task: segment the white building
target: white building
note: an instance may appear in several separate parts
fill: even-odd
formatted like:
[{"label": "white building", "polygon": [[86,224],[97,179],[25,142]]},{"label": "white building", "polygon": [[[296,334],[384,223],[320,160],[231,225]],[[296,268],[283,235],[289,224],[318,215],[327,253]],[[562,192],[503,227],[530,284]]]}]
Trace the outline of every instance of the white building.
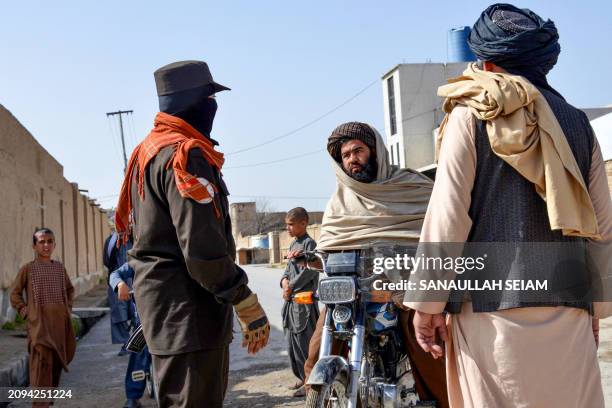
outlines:
[{"label": "white building", "polygon": [[442,99],[436,95],[439,86],[446,84],[448,79],[460,76],[467,66],[467,62],[453,63],[399,64],[382,76],[385,123],[385,132],[392,163],[402,167],[419,168],[433,164],[435,143],[434,132],[438,127],[444,116],[441,107]]},{"label": "white building", "polygon": [[612,113],[609,113],[596,118],[590,122],[593,129],[595,133],[601,149],[604,161],[608,162],[612,160]]},{"label": "white building", "polygon": [[609,188],[612,195],[612,113],[608,113],[595,119],[590,122],[593,129],[596,135],[601,148],[603,158],[605,162]]},{"label": "white building", "polygon": [[[467,62],[449,63],[399,64],[382,76],[386,140],[392,164],[424,171],[433,167],[434,159],[435,135],[444,115],[441,106],[443,99],[437,96],[437,88],[446,84],[448,79],[460,76],[467,66]],[[587,115],[598,137],[606,161],[612,160],[612,107],[582,108]]]}]

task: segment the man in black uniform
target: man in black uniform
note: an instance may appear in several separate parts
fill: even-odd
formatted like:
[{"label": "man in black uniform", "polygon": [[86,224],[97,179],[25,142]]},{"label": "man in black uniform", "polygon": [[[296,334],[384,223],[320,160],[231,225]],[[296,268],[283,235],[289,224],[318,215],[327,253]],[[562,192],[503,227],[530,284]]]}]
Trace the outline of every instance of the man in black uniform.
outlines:
[{"label": "man in black uniform", "polygon": [[248,279],[244,271],[235,264],[235,244],[232,236],[227,197],[228,192],[220,173],[224,156],[214,148],[218,143],[209,137],[217,106],[214,96],[216,92],[230,89],[214,82],[206,63],[198,61],[182,61],[165,66],[154,72],[161,112],[157,114],[153,131],[136,147],[131,157],[116,213],[117,230],[123,239],[131,233],[134,239],[133,249],[129,253],[129,264],[135,271],[134,289],[146,341],[153,358],[160,407],[222,406],[226,389],[229,360],[229,344],[232,339],[233,306],[243,330],[243,345],[251,354],[266,346],[269,334],[268,320],[255,295],[247,286]]}]

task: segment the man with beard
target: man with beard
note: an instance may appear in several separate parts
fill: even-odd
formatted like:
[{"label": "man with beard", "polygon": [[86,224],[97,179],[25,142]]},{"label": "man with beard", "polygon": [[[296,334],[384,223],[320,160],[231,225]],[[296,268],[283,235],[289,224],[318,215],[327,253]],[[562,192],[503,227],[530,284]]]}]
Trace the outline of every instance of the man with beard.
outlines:
[{"label": "man with beard", "polygon": [[[572,106],[547,82],[546,76],[555,64],[560,51],[556,26],[527,9],[520,9],[508,4],[494,4],[483,12],[471,31],[468,44],[482,63],[470,65],[461,77],[440,88],[437,93],[445,99],[443,107],[447,115],[440,130],[441,141],[435,185],[425,219],[421,241],[425,243],[467,243],[465,248],[477,248],[473,243],[507,250],[488,257],[486,273],[526,281],[550,267],[554,284],[538,298],[529,293],[504,289],[495,293],[480,291],[441,293],[442,299],[426,293],[406,292],[406,305],[417,310],[414,323],[419,345],[436,357],[446,354],[449,399],[452,407],[604,407],[604,401],[597,355],[598,318],[609,316],[608,287],[596,298],[584,296],[583,288],[593,289],[590,282],[609,282],[610,244],[612,240],[612,208],[601,151],[585,114]],[[435,270],[417,270],[410,278],[416,282],[435,278]],[[546,242],[546,251],[532,256],[524,249]],[[568,249],[577,255],[563,272]],[[479,273],[479,280],[491,275]]]},{"label": "man with beard", "polygon": [[[370,183],[375,180],[377,168],[376,161],[376,151],[374,146],[370,147],[364,142],[358,139],[349,139],[344,142],[340,142],[340,149],[339,156],[341,160],[344,171],[356,181],[364,183]],[[333,157],[338,156],[338,153],[331,153]],[[337,142],[332,146],[338,146]]]},{"label": "man with beard", "polygon": [[[372,248],[415,244],[418,240],[432,185],[431,180],[421,174],[409,169],[401,169],[388,163],[388,152],[380,135],[369,125],[358,122],[350,122],[338,126],[329,137],[327,146],[336,173],[337,189],[328,204],[324,214],[317,250],[328,252],[351,250],[365,250]],[[409,357],[417,392],[421,400],[436,400],[439,407],[447,407],[446,385],[443,361],[434,359],[418,347],[411,325],[413,312],[409,310],[401,310],[400,321],[407,353]],[[318,359],[325,313],[321,313],[309,347],[309,354],[304,367],[307,379]],[[347,346],[335,340],[331,350],[335,354],[342,354]]]},{"label": "man with beard", "polygon": [[160,68],[154,73],[161,112],[156,116],[153,130],[136,148],[131,156],[116,212],[116,227],[122,241],[133,235],[133,248],[129,252],[129,264],[135,271],[134,290],[146,342],[152,355],[160,407],[222,407],[227,384],[229,361],[229,344],[232,339],[233,309],[242,327],[243,343],[251,354],[266,346],[269,334],[268,320],[255,295],[249,289],[245,272],[235,264],[235,246],[231,231],[227,197],[229,193],[221,176],[224,155],[213,148],[217,143],[210,136],[217,107],[214,93],[230,89],[214,82],[206,62],[198,61],[181,61]]}]

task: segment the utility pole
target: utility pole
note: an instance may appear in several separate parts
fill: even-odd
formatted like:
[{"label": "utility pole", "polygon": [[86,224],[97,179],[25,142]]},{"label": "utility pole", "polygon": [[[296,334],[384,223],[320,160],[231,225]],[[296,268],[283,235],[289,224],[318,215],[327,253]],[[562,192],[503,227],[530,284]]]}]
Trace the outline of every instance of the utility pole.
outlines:
[{"label": "utility pole", "polygon": [[119,117],[120,130],[124,162],[124,173],[126,172],[127,168],[127,158],[125,144],[123,126],[122,116],[125,114],[132,114],[133,112],[132,110],[122,111],[120,110],[118,111],[106,113],[108,117],[116,115],[120,116]]}]

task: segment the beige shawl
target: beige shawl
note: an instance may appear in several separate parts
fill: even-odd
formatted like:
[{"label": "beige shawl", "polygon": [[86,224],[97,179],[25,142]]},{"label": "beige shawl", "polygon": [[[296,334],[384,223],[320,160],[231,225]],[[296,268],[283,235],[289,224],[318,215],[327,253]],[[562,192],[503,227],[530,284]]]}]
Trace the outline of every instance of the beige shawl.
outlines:
[{"label": "beige shawl", "polygon": [[[530,182],[534,183],[537,193],[545,200],[552,230],[561,230],[564,235],[585,237],[597,239],[600,237],[594,208],[585,183],[566,138],[554,114],[543,96],[536,87],[522,77],[503,73],[486,72],[477,68],[475,64],[470,64],[461,77],[451,80],[449,84],[439,88],[438,95],[445,98],[443,109],[448,114],[458,104],[467,106],[476,118],[485,121],[491,147],[494,153],[511,166]],[[441,143],[447,116],[440,126],[437,147]]]},{"label": "beige shawl", "polygon": [[404,242],[418,242],[423,221],[433,184],[429,178],[413,170],[400,168],[389,164],[387,150],[379,133],[372,128],[376,136],[376,147],[378,168],[376,181],[369,183],[358,182],[346,174],[339,163],[332,159],[332,163],[337,177],[337,188],[328,203],[324,214],[317,249],[324,250],[339,250],[360,249],[381,244],[400,244]]}]

